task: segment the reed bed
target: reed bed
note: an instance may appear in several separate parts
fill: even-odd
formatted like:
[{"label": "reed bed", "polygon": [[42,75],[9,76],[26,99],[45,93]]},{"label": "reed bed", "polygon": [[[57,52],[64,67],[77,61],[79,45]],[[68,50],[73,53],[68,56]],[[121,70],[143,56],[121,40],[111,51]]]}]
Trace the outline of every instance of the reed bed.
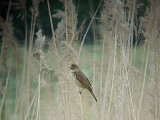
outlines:
[{"label": "reed bed", "polygon": [[[2,40],[0,63],[0,97],[1,101],[0,120],[52,120],[127,120],[160,120],[160,101],[159,97],[160,79],[160,63],[160,53],[159,26],[160,17],[158,13],[160,12],[160,2],[157,0],[148,0],[149,6],[146,7],[144,16],[138,18],[138,8],[144,5],[140,1],[134,0],[128,0],[124,1],[118,0],[100,0],[97,8],[95,9],[91,0],[89,0],[91,19],[88,25],[85,19],[78,28],[78,9],[72,0],[60,0],[64,6],[64,10],[58,10],[53,14],[51,10],[50,0],[44,1],[48,8],[48,15],[52,32],[52,38],[48,39],[43,33],[43,29],[39,27],[37,21],[39,14],[39,5],[42,1],[34,0],[31,9],[31,21],[27,21],[26,1],[22,0],[14,1],[10,0],[6,19],[0,18],[0,24]],[[68,68],[73,63],[78,64],[80,68],[88,77],[94,89],[95,94],[99,102],[95,102],[87,90],[83,90],[82,95],[78,93],[79,88],[76,86]],[[21,11],[20,17],[24,21],[25,31],[25,42],[24,46],[19,45],[15,36],[12,18],[10,14],[12,7],[17,10]],[[93,36],[93,44],[85,46],[86,36],[89,30],[92,30]],[[60,19],[56,29],[54,28],[53,19]],[[144,37],[143,43],[138,45],[141,33]],[[101,17],[96,17],[99,11]],[[38,32],[34,29],[38,27]]]}]

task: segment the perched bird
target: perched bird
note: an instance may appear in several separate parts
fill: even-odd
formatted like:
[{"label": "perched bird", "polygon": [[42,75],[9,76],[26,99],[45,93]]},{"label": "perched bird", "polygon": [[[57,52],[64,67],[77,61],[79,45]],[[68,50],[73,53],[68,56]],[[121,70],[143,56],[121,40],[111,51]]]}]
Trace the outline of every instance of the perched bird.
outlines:
[{"label": "perched bird", "polygon": [[81,71],[77,65],[75,64],[71,64],[71,67],[69,67],[71,70],[71,74],[74,78],[75,82],[76,85],[82,88],[79,92],[81,95],[81,91],[84,89],[90,90],[88,91],[91,93],[97,103],[97,99],[93,92],[92,87],[90,82],[83,72],[81,72]]}]

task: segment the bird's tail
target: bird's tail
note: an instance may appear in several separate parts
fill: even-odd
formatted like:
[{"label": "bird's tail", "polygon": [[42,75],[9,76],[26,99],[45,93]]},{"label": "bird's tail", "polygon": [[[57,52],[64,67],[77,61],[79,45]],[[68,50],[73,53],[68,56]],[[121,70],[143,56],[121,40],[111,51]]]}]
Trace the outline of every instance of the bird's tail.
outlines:
[{"label": "bird's tail", "polygon": [[89,92],[91,93],[97,103],[97,99],[93,92],[93,91],[90,87]]}]

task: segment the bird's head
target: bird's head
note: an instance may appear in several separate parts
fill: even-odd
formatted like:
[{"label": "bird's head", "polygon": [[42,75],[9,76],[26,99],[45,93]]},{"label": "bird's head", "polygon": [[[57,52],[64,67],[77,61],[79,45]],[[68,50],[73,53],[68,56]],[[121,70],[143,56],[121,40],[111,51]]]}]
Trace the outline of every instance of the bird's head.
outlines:
[{"label": "bird's head", "polygon": [[71,67],[69,67],[72,71],[76,71],[80,68],[75,64],[71,64]]}]

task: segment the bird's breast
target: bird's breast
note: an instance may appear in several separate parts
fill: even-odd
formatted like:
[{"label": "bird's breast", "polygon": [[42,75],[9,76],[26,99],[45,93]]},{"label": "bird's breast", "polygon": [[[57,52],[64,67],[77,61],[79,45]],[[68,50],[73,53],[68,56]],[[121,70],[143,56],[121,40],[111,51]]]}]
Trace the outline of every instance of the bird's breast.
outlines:
[{"label": "bird's breast", "polygon": [[70,71],[71,76],[75,77],[75,73],[72,71]]},{"label": "bird's breast", "polygon": [[76,85],[79,87],[84,88],[84,86],[80,83],[82,82],[79,82],[75,77],[75,81],[74,79]]},{"label": "bird's breast", "polygon": [[76,78],[76,74],[72,71],[70,71],[70,74],[73,76],[75,84],[79,87],[84,88],[84,86],[80,83],[82,82],[78,82],[80,81]]}]

